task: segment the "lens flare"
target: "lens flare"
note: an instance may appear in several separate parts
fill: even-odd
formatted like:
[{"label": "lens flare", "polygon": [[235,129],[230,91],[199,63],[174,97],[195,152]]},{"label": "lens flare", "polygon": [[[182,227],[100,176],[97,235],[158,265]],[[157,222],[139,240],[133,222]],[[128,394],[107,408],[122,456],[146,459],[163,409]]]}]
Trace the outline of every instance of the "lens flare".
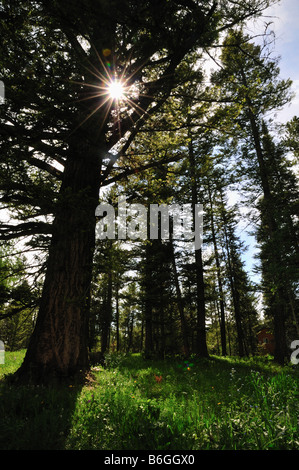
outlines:
[{"label": "lens flare", "polygon": [[111,70],[112,62],[110,58],[112,51],[108,48],[102,50],[101,56],[95,49],[95,53],[99,61],[99,67],[92,63],[85,67],[89,74],[97,79],[97,83],[80,82],[72,80],[72,83],[79,85],[86,90],[79,99],[79,101],[94,100],[99,100],[86,116],[72,132],[74,132],[103,107],[105,112],[101,114],[99,121],[99,131],[102,129],[107,120],[113,120],[114,129],[118,128],[121,137],[122,131],[121,124],[123,119],[130,118],[134,125],[133,113],[141,116],[146,112],[139,103],[139,96],[149,96],[142,92],[139,81],[135,77],[139,69],[133,73],[129,74],[130,62],[125,63],[122,72],[118,74]]},{"label": "lens flare", "polygon": [[124,86],[121,82],[117,80],[113,80],[109,85],[108,88],[108,92],[110,96],[113,100],[119,100],[124,99],[125,95],[125,91]]}]

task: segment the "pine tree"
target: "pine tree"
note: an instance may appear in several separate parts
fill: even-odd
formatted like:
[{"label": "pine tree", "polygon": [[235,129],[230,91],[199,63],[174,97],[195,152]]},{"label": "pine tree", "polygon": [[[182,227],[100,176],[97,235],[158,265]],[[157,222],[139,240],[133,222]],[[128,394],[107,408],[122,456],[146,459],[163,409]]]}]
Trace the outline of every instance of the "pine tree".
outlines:
[{"label": "pine tree", "polygon": [[226,119],[234,119],[235,124],[233,127],[239,139],[248,141],[248,146],[253,152],[244,151],[242,156],[248,155],[255,159],[257,170],[254,181],[261,188],[263,196],[259,204],[263,236],[267,238],[267,244],[268,248],[266,258],[272,274],[270,282],[268,300],[272,318],[273,318],[276,344],[275,353],[275,359],[282,364],[287,354],[285,323],[285,298],[282,266],[284,266],[284,254],[277,248],[280,237],[280,225],[275,200],[275,192],[271,179],[271,168],[262,140],[262,125],[265,113],[282,106],[290,100],[290,80],[280,80],[277,61],[263,57],[261,47],[250,43],[248,37],[239,32],[232,31],[225,40],[223,52],[221,56],[222,70],[214,74],[214,79],[217,84],[221,83],[224,95],[232,102],[224,108],[227,115]]},{"label": "pine tree", "polygon": [[290,121],[286,123],[285,127],[286,135],[285,134],[284,142],[286,146],[292,153],[298,164],[299,152],[299,119],[296,115]]},{"label": "pine tree", "polygon": [[[6,86],[6,104],[1,106],[2,166],[3,174],[13,174],[14,194],[7,190],[7,181],[1,182],[7,203],[20,207],[24,204],[35,209],[20,224],[5,226],[1,237],[44,234],[51,236],[47,268],[36,326],[18,377],[24,380],[48,381],[53,376],[65,377],[85,369],[88,364],[88,326],[93,253],[95,244],[95,210],[98,203],[100,186],[108,180],[112,169],[129,147],[145,122],[159,110],[177,84],[177,71],[185,56],[199,47],[204,48],[217,41],[219,33],[231,26],[258,14],[270,4],[270,0],[247,0],[239,4],[233,1],[221,2],[148,0],[141,3],[136,0],[49,2],[43,0],[32,2],[25,0],[17,3],[6,0],[1,11],[1,70]],[[109,78],[121,78],[125,83],[125,106],[120,106],[118,99],[110,100],[106,85]],[[49,215],[54,223],[49,223]]]},{"label": "pine tree", "polygon": [[[278,275],[273,270],[278,268],[281,272],[281,290],[284,296],[284,315],[285,323],[293,326],[287,329],[288,336],[293,337],[299,332],[298,323],[299,320],[296,314],[296,291],[298,276],[299,252],[299,231],[298,222],[296,217],[298,201],[298,185],[295,174],[292,170],[291,163],[287,160],[285,151],[281,144],[276,144],[271,136],[265,123],[262,124],[262,144],[268,171],[268,176],[275,206],[275,218],[277,222],[278,229],[276,235],[276,248],[279,253],[280,258],[284,264],[278,267],[268,261],[271,260],[273,248],[271,244],[263,223],[261,223],[258,229],[258,238],[261,248],[262,269],[264,294],[270,307],[272,300],[273,279]],[[271,306],[266,312],[271,315]]]}]

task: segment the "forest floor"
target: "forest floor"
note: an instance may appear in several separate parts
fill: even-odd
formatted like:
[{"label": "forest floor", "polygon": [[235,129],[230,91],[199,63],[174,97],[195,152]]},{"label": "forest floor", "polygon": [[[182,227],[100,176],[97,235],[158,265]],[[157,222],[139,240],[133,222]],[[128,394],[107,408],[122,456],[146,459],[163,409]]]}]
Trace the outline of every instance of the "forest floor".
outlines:
[{"label": "forest floor", "polygon": [[299,368],[275,366],[271,359],[258,357],[248,359],[212,357],[208,359],[192,359],[185,361],[178,358],[162,360],[144,360],[139,354],[107,356],[105,367],[99,365],[92,368],[87,384],[50,387],[15,386],[5,382],[5,375],[12,373],[20,366],[24,356],[24,351],[6,353],[4,365],[0,365],[0,450],[53,450],[57,449],[76,450],[237,450],[299,450],[298,422],[299,416]]}]

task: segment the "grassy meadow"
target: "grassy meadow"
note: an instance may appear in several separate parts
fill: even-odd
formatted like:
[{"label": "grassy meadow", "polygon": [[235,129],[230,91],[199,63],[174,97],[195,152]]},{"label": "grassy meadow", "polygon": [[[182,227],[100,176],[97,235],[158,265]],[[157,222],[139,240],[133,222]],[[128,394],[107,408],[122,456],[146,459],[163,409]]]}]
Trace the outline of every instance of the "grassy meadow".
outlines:
[{"label": "grassy meadow", "polygon": [[299,370],[288,366],[283,368],[277,366],[269,359],[259,357],[248,359],[211,357],[207,360],[192,358],[188,362],[181,359],[145,360],[139,355],[107,355],[105,366],[94,366],[88,379],[84,385],[73,384],[52,387],[14,386],[5,381],[5,376],[14,372],[20,366],[25,352],[6,352],[5,365],[0,365],[0,450],[157,450],[299,450],[298,422],[299,414]]}]

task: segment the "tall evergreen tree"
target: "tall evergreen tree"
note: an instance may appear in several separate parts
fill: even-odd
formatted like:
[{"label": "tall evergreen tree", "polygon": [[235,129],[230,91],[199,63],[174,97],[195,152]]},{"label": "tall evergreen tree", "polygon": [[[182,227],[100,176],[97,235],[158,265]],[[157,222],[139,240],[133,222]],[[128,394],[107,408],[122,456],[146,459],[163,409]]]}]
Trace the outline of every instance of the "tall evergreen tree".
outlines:
[{"label": "tall evergreen tree", "polygon": [[[229,27],[258,14],[270,4],[270,0],[246,0],[242,3],[228,0],[224,2],[148,0],[141,3],[135,0],[48,2],[44,0],[17,2],[5,0],[1,12],[1,72],[6,88],[6,103],[1,106],[2,166],[4,176],[11,174],[15,193],[8,191],[6,182],[2,183],[7,203],[21,207],[24,202],[33,209],[20,224],[5,226],[2,237],[35,234],[51,234],[47,269],[37,322],[22,366],[18,374],[19,379],[42,381],[50,380],[52,376],[66,377],[88,366],[88,333],[90,294],[95,225],[95,209],[98,203],[99,188],[108,177],[117,160],[128,148],[147,119],[154,114],[168,98],[176,83],[178,69],[184,57],[197,48],[205,48],[216,42],[219,34]],[[116,78],[123,81],[125,88],[114,99],[109,93],[109,82]],[[37,217],[50,215],[54,219],[53,223]]]},{"label": "tall evergreen tree", "polygon": [[285,131],[286,133],[284,141],[286,146],[292,153],[298,164],[299,154],[299,119],[296,115],[290,121],[286,123],[285,127]]},{"label": "tall evergreen tree", "polygon": [[[262,123],[262,145],[268,172],[268,177],[275,206],[275,217],[278,228],[276,236],[276,248],[283,263],[279,268],[281,271],[281,290],[284,296],[284,318],[286,325],[286,331],[288,338],[294,338],[299,331],[299,318],[297,313],[297,299],[296,290],[297,290],[299,258],[299,229],[297,217],[297,213],[299,194],[298,182],[296,176],[292,170],[291,162],[286,158],[286,153],[284,148],[280,143],[276,144],[271,136],[265,123]],[[258,229],[258,238],[261,248],[261,255],[263,282],[264,293],[269,307],[266,312],[271,315],[271,302],[273,302],[273,295],[271,291],[273,288],[273,265],[269,261],[273,255],[270,240],[262,219]]]},{"label": "tall evergreen tree", "polygon": [[263,56],[261,47],[249,42],[249,38],[239,31],[231,31],[224,42],[224,47],[221,57],[222,69],[214,75],[214,81],[221,86],[224,95],[231,103],[225,106],[226,119],[234,120],[235,124],[234,129],[240,140],[248,140],[248,149],[243,154],[255,159],[257,170],[255,176],[255,183],[261,188],[263,196],[259,205],[263,230],[268,241],[267,262],[270,266],[271,278],[269,289],[270,296],[269,301],[273,319],[276,343],[275,357],[278,362],[283,363],[287,354],[285,324],[285,298],[282,266],[284,266],[283,253],[277,249],[280,236],[280,225],[275,202],[275,192],[271,180],[271,166],[262,142],[262,125],[265,113],[282,106],[290,100],[290,80],[280,80],[279,75],[279,69],[276,61]]}]

